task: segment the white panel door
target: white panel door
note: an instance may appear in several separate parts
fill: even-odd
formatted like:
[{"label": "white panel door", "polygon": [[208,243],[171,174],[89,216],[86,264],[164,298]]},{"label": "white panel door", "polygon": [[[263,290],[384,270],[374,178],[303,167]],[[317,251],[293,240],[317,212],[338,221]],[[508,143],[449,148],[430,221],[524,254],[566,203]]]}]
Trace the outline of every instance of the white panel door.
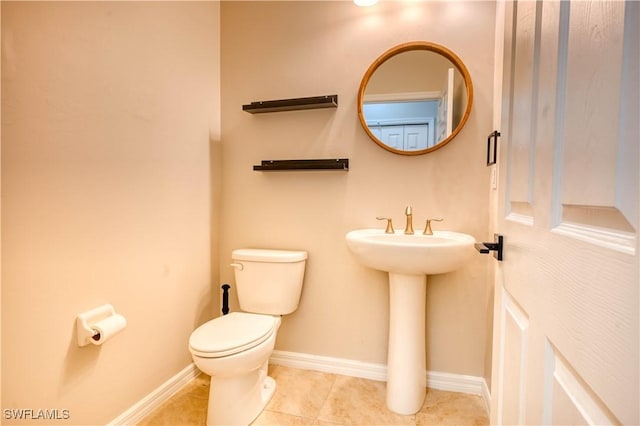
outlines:
[{"label": "white panel door", "polygon": [[425,149],[429,147],[429,126],[425,124],[419,124],[415,125],[404,125],[404,150],[420,150]]},{"label": "white panel door", "polygon": [[454,78],[455,74],[453,68],[449,68],[447,71],[447,92],[448,96],[447,99],[446,122],[446,136],[448,136],[452,133],[453,129],[453,115],[454,109],[453,105],[454,99],[454,88],[455,83]]},{"label": "white panel door", "polygon": [[497,231],[504,236],[504,261],[497,262],[491,424],[640,424],[639,404],[639,278],[638,233],[640,93],[640,2],[586,1],[507,1],[497,9],[504,10],[504,37],[499,199]]},{"label": "white panel door", "polygon": [[393,148],[400,150],[404,150],[404,125],[399,125],[397,126],[385,126],[381,127],[380,136],[380,140],[387,145]]}]

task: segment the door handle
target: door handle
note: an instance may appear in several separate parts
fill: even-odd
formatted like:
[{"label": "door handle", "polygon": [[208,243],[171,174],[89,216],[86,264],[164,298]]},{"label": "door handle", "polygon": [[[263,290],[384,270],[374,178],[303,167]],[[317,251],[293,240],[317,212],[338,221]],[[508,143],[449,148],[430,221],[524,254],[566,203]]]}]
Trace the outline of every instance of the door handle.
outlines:
[{"label": "door handle", "polygon": [[494,251],[494,257],[499,261],[503,261],[503,240],[504,240],[503,236],[498,234],[494,234],[494,242],[488,242],[476,243],[475,246],[476,250],[481,253],[486,254],[491,253],[489,252]]}]

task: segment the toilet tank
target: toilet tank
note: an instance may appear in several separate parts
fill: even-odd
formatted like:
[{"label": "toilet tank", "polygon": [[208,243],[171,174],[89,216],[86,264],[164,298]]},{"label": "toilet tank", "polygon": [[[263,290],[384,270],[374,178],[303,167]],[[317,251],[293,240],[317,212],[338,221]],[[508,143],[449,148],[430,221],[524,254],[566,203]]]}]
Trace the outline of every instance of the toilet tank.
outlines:
[{"label": "toilet tank", "polygon": [[237,249],[232,251],[232,265],[235,271],[236,290],[241,310],[248,312],[275,315],[283,315],[291,313],[297,309],[301,294],[307,253],[306,251],[279,250],[269,249]]}]

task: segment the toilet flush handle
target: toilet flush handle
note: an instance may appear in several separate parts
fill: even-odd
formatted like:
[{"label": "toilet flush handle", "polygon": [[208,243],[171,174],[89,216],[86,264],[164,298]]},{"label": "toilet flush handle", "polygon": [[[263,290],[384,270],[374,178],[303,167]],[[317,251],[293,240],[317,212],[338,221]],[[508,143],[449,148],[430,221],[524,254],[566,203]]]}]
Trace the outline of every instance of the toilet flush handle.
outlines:
[{"label": "toilet flush handle", "polygon": [[241,271],[242,269],[243,271],[243,264],[239,263],[231,263],[230,266]]}]

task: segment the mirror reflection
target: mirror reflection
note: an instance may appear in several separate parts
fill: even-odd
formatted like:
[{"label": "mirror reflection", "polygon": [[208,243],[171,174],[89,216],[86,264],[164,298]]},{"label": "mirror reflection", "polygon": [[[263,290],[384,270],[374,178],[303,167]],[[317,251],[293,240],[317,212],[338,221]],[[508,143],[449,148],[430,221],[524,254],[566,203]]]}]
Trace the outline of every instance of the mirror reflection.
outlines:
[{"label": "mirror reflection", "polygon": [[386,52],[373,63],[363,78],[358,97],[358,112],[360,120],[365,130],[374,141],[384,148],[392,152],[407,155],[423,154],[439,148],[449,142],[461,129],[469,114],[472,101],[472,89],[470,77],[463,63],[449,50],[441,46],[425,42],[412,42],[395,47]]}]

